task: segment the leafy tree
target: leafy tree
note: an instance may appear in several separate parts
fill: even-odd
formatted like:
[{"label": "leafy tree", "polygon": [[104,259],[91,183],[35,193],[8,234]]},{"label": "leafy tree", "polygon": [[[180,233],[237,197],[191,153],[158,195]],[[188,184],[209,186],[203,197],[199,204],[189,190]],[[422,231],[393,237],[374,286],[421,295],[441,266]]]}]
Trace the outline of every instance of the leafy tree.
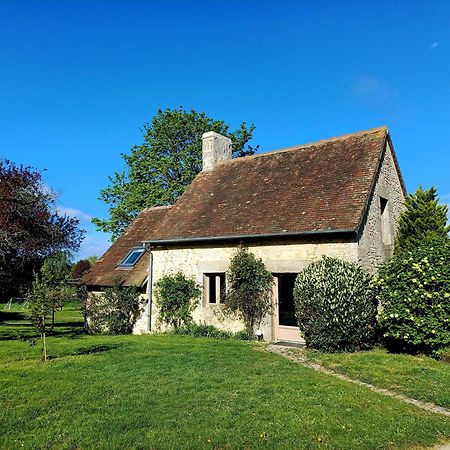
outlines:
[{"label": "leafy tree", "polygon": [[44,261],[41,270],[47,274],[48,274],[49,280],[54,283],[63,283],[70,277],[72,264],[70,260],[70,255],[68,251],[59,251],[49,255]]},{"label": "leafy tree", "polygon": [[98,256],[92,255],[88,257],[87,260],[90,263],[91,267],[97,262],[98,258]]},{"label": "leafy tree", "polygon": [[202,170],[202,134],[208,131],[215,131],[231,138],[233,145],[233,157],[252,155],[256,149],[247,145],[252,136],[254,125],[248,127],[243,122],[237,130],[230,132],[230,126],[223,121],[210,118],[205,113],[180,109],[159,110],[149,123],[144,125],[142,144],[133,147],[130,154],[122,154],[127,169],[108,178],[111,184],[101,191],[99,198],[109,205],[109,218],[104,220],[94,217],[93,222],[99,230],[112,233],[112,238],[116,239],[143,209],[154,206],[173,204],[195,177]]},{"label": "leafy tree", "polygon": [[92,266],[91,265],[90,261],[87,259],[82,259],[75,263],[72,268],[72,274],[75,279],[81,279],[83,275],[89,271]]},{"label": "leafy tree", "polygon": [[32,323],[36,329],[40,334],[42,341],[43,360],[47,361],[47,355],[46,336],[50,325],[52,330],[54,323],[54,312],[57,306],[61,306],[64,300],[74,295],[74,290],[62,281],[56,282],[50,268],[51,264],[44,264],[39,274],[35,272],[31,286],[28,292],[29,308],[29,315]]},{"label": "leafy tree", "polygon": [[378,295],[382,308],[379,320],[385,343],[392,350],[399,350],[411,353],[424,353],[438,357],[450,349],[450,239],[440,239],[424,241],[417,247],[396,255],[380,268],[377,280]]},{"label": "leafy tree", "polygon": [[375,295],[371,285],[371,276],[355,263],[328,257],[324,257],[320,260],[312,263],[299,274],[295,282],[294,295],[298,325],[308,347],[329,352],[344,351],[353,351],[370,347],[374,344],[377,306]]},{"label": "leafy tree", "polygon": [[427,190],[419,187],[415,193],[407,196],[405,201],[406,209],[402,212],[399,222],[399,229],[395,244],[396,253],[406,250],[410,250],[415,248],[425,240],[432,240],[438,238],[448,239],[448,234],[450,231],[450,225],[447,225],[447,220],[448,206],[439,203],[439,199],[437,195],[437,190],[434,186]]},{"label": "leafy tree", "polygon": [[52,309],[52,298],[49,294],[49,289],[47,281],[45,277],[41,277],[36,273],[33,280],[29,294],[29,313],[32,324],[40,334],[42,342],[42,358],[45,362],[47,359],[47,347],[46,342],[47,322],[50,316]]},{"label": "leafy tree", "polygon": [[172,327],[176,330],[184,325],[189,325],[192,320],[192,313],[196,307],[198,300],[201,295],[201,289],[194,280],[187,278],[183,273],[179,272],[175,274],[163,276],[155,285],[156,302],[159,309],[159,318],[161,322]]},{"label": "leafy tree", "polygon": [[247,247],[241,246],[231,260],[229,268],[227,272],[227,280],[228,288],[226,293],[224,314],[235,315],[243,321],[248,335],[254,336],[255,327],[259,327],[263,319],[271,310],[272,306],[271,301],[271,297],[273,282],[273,276],[266,268],[262,260],[256,258],[254,254],[248,251]]},{"label": "leafy tree", "polygon": [[51,327],[54,328],[55,310],[63,308],[64,301],[72,299],[76,297],[75,286],[68,286],[68,281],[71,275],[71,263],[69,253],[66,251],[59,251],[50,255],[45,259],[40,271],[43,279],[48,286],[47,294],[50,299],[52,316],[51,321]]},{"label": "leafy tree", "polygon": [[64,250],[77,251],[85,232],[78,229],[79,219],[59,215],[56,211],[56,196],[46,188],[43,182],[41,172],[28,167],[18,166],[11,162],[5,160],[0,162],[0,298],[6,298],[12,295],[18,295],[19,289],[30,283],[33,277],[33,272],[37,272],[43,261],[47,256],[58,251]]}]

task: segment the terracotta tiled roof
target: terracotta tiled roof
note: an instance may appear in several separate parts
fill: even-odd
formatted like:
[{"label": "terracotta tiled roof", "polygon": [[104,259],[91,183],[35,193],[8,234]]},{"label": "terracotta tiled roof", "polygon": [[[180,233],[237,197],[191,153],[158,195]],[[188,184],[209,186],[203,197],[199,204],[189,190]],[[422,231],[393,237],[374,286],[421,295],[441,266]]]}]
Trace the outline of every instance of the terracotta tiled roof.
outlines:
[{"label": "terracotta tiled roof", "polygon": [[170,207],[163,206],[159,207],[149,208],[143,211],[118,239],[111,246],[92,268],[83,278],[84,282],[89,286],[112,286],[116,280],[125,286],[142,286],[147,277],[148,261],[148,257],[144,254],[132,269],[117,269],[117,266],[133,247],[142,247],[142,241],[152,235],[152,231],[168,212]]},{"label": "terracotta tiled roof", "polygon": [[169,208],[145,210],[99,261],[85,279],[93,284],[100,284],[109,281],[121,271],[125,277],[125,284],[140,284],[146,279],[144,256],[133,270],[127,272],[114,269],[129,249],[143,241],[149,241],[156,244],[161,243],[218,238],[230,238],[242,236],[283,235],[289,236],[306,233],[326,233],[357,230],[362,219],[389,135],[386,126],[313,143],[267,153],[225,161],[212,170],[201,172],[174,205]]},{"label": "terracotta tiled roof", "polygon": [[388,135],[387,128],[383,127],[268,153],[221,162],[214,170],[200,173],[147,240],[151,242],[239,236],[325,232],[357,229],[362,216]]}]

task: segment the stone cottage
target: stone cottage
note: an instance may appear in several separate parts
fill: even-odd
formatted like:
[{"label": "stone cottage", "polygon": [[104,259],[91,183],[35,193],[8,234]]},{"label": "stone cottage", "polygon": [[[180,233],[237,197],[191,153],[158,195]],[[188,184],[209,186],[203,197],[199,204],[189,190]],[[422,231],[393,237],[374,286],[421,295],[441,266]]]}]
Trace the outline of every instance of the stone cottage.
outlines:
[{"label": "stone cottage", "polygon": [[325,255],[357,262],[371,271],[392,254],[394,237],[405,196],[405,188],[388,129],[384,127],[232,160],[230,139],[213,132],[203,134],[203,170],[174,205],[145,209],[108,250],[85,277],[89,292],[96,293],[119,279],[123,286],[138,286],[149,300],[145,312],[136,324],[135,333],[143,333],[158,330],[158,313],[154,300],[153,286],[163,275],[181,271],[203,286],[203,297],[194,313],[195,320],[232,330],[243,329],[242,324],[222,319],[221,314],[221,292],[226,282],[225,274],[231,257],[242,242],[261,260],[274,275],[273,314],[265,320],[262,329],[266,340],[301,340],[294,316],[293,287],[296,274],[313,261]]}]

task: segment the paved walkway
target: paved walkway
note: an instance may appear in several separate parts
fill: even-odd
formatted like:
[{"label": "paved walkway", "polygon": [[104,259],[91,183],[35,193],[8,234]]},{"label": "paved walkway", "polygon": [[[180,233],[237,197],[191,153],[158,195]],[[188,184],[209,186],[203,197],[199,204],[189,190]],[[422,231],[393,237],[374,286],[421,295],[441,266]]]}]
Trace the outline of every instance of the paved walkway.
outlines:
[{"label": "paved walkway", "polygon": [[[373,391],[389,397],[395,398],[406,403],[410,404],[427,411],[443,415],[450,417],[450,410],[439,406],[433,403],[426,403],[386,389],[377,387],[371,384],[350,378],[344,375],[337,373],[318,364],[307,360],[307,359],[291,348],[290,348],[283,345],[271,344],[268,347],[269,351],[285,357],[294,362],[317,371],[357,385],[363,386]],[[440,447],[442,450],[450,447],[444,446],[445,447]]]}]

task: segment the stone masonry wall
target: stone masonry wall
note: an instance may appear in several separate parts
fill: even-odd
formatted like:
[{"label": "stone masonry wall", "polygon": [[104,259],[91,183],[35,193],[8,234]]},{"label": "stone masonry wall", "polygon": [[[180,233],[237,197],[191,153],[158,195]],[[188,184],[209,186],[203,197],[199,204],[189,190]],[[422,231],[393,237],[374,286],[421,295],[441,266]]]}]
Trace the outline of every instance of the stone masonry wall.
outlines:
[{"label": "stone masonry wall", "polygon": [[[404,196],[399,177],[395,165],[391,149],[387,143],[387,148],[381,165],[381,169],[377,180],[373,196],[371,200],[361,236],[358,245],[358,257],[359,263],[373,273],[377,270],[377,267],[391,256],[393,252],[393,244],[398,228],[398,220],[404,204]],[[387,206],[388,210],[389,224],[390,244],[383,243],[381,225],[381,215],[380,196],[388,200]]]},{"label": "stone masonry wall", "polygon": [[[358,250],[357,243],[347,242],[325,242],[282,242],[267,244],[249,245],[249,250],[264,261],[268,270],[274,273],[291,272],[299,272],[311,262],[318,259],[323,255],[341,258],[357,262],[358,258]],[[229,261],[237,249],[237,245],[222,245],[212,244],[215,246],[197,246],[193,248],[183,248],[157,249],[153,250],[153,285],[164,275],[174,273],[181,270],[187,277],[192,277],[203,287],[203,273],[225,272],[228,268]],[[203,298],[194,312],[193,316],[196,323],[205,322],[220,328],[232,331],[238,331],[243,329],[243,323],[221,317],[221,306],[207,304]],[[164,328],[158,323],[158,313],[153,294],[152,311],[152,331],[160,331]],[[272,340],[272,317],[268,315],[263,324],[262,329],[266,340]],[[142,333],[142,328],[135,326],[135,333]]]}]

